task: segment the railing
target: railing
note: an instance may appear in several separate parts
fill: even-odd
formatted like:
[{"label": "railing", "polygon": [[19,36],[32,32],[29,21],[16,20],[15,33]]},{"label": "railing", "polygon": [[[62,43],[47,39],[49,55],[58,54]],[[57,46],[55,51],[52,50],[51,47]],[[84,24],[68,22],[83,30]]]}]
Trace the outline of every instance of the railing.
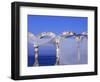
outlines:
[{"label": "railing", "polygon": [[[60,48],[59,50],[60,45],[59,44],[61,40],[66,39],[70,37],[76,38],[75,39],[77,43],[77,62],[79,65],[80,61],[80,54],[81,56],[80,49],[80,43],[85,36],[87,39],[87,32],[82,32],[81,34],[77,34],[73,32],[63,32],[59,35],[54,34],[56,33],[50,32],[43,32],[39,34],[36,36],[33,34],[29,32],[28,35],[28,41],[33,45],[35,53],[35,61],[33,65],[34,66],[39,66],[38,59],[38,54],[39,48],[38,50],[39,46],[47,44],[52,42],[52,43],[56,45],[56,61],[55,65],[59,65],[59,61],[60,55],[59,57],[60,53],[59,55]],[[43,38],[47,38],[45,37],[49,37],[49,40],[42,42],[41,39]]]}]

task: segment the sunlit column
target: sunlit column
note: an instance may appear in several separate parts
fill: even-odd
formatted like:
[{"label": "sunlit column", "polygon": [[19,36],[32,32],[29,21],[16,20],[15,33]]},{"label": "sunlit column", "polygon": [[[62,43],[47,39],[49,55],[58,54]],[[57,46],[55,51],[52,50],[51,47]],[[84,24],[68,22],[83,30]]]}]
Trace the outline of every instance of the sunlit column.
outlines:
[{"label": "sunlit column", "polygon": [[87,37],[87,32],[82,32],[82,33],[75,36],[75,38],[77,42],[77,63],[80,64],[80,63],[81,59],[80,61],[81,56],[80,47],[81,42],[84,37]]},{"label": "sunlit column", "polygon": [[34,44],[34,48],[35,54],[35,64],[34,62],[33,66],[38,66],[39,65],[38,60],[38,45],[36,44]]},{"label": "sunlit column", "polygon": [[77,42],[77,62],[79,65],[80,61],[80,54],[81,56],[80,50],[80,46],[81,36],[76,36],[75,38]]},{"label": "sunlit column", "polygon": [[34,48],[35,56],[35,61],[33,65],[34,66],[38,66],[38,43],[36,42],[36,38],[33,34],[29,32],[28,35],[28,36],[30,43],[32,43]]},{"label": "sunlit column", "polygon": [[59,46],[60,38],[58,37],[55,38],[56,51],[56,61],[55,65],[59,65],[59,59],[60,59],[59,55],[60,49],[59,51]]}]

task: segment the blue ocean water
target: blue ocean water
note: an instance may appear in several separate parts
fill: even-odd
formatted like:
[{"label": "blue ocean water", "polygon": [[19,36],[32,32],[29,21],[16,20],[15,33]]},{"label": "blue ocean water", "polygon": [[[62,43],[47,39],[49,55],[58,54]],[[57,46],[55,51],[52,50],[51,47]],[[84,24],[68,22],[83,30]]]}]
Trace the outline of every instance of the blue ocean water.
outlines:
[{"label": "blue ocean water", "polygon": [[34,50],[34,46],[30,43],[28,43],[28,66],[33,66],[34,62],[35,62],[35,58],[34,53],[35,55]]},{"label": "blue ocean water", "polygon": [[[38,54],[38,58],[39,66],[46,66],[50,65],[48,66],[53,65],[56,63],[56,48],[54,44],[47,44],[45,45],[44,45],[39,46],[38,50],[39,48]],[[34,52],[34,48],[32,44],[28,44],[28,66],[33,66],[33,65],[35,61],[35,56],[34,58],[35,53]]]},{"label": "blue ocean water", "polygon": [[40,67],[41,66],[45,66],[46,64],[46,66],[50,65],[54,65],[56,62],[56,46],[53,44],[47,44],[45,45],[41,45],[39,48],[39,54],[37,55],[39,55],[38,59]]}]

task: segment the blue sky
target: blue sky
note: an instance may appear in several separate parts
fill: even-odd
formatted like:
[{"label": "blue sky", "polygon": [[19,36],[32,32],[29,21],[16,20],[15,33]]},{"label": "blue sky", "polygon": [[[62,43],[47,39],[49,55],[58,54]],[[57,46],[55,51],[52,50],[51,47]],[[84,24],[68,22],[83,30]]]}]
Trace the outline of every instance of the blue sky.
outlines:
[{"label": "blue sky", "polygon": [[63,16],[54,16],[40,15],[28,15],[28,32],[32,32],[33,34],[37,34],[41,32],[49,32],[50,31],[55,33],[58,34],[64,31],[71,31],[76,33],[80,33],[85,31],[86,32],[87,32],[87,28],[88,24],[87,26],[88,22],[88,18],[86,17],[77,17]]}]

